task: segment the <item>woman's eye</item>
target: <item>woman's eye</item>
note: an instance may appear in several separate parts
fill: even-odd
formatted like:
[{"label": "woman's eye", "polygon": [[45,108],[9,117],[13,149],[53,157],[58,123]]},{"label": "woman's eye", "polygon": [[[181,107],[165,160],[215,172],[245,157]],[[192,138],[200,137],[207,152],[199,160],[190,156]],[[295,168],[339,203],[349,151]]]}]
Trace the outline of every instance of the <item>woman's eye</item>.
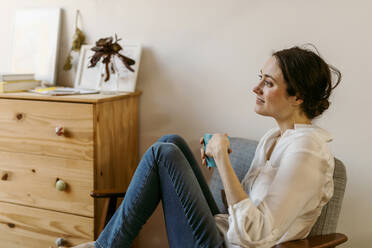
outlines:
[{"label": "woman's eye", "polygon": [[273,84],[272,83],[268,81],[264,81],[265,85],[269,87],[273,86]]},{"label": "woman's eye", "polygon": [[[268,81],[264,80],[264,85],[270,87],[274,86],[272,85],[274,84]],[[259,74],[258,76],[261,81],[263,77],[263,76]]]}]

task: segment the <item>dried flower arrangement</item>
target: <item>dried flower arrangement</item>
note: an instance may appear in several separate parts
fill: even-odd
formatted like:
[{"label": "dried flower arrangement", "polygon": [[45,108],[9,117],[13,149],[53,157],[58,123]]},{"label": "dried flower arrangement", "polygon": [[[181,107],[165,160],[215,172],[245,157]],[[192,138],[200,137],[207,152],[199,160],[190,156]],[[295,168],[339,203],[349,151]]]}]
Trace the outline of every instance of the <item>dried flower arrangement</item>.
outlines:
[{"label": "dried flower arrangement", "polygon": [[107,82],[110,78],[110,68],[112,73],[115,73],[115,70],[112,61],[116,55],[121,60],[124,65],[129,71],[134,72],[134,69],[130,67],[135,64],[135,60],[134,60],[119,53],[123,48],[118,42],[122,39],[118,39],[115,33],[115,39],[112,37],[102,38],[97,41],[95,46],[91,50],[95,52],[91,58],[88,68],[94,67],[102,58],[102,63],[105,64],[105,77],[104,81]]}]

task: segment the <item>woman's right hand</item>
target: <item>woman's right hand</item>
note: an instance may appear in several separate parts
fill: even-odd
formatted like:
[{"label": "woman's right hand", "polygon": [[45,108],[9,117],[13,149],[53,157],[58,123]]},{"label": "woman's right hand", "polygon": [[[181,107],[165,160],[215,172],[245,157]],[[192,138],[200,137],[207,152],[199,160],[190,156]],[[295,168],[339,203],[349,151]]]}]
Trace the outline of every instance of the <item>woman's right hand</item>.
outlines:
[{"label": "woman's right hand", "polygon": [[202,145],[200,150],[201,152],[202,165],[206,166],[206,155],[204,147],[204,137],[201,137],[200,142],[201,146]]},{"label": "woman's right hand", "polygon": [[[200,140],[200,144],[202,145],[200,149],[201,155],[202,165],[207,166],[206,157],[206,152],[204,148],[205,147],[204,144],[204,137],[201,137]],[[229,155],[232,151],[232,149],[230,148],[228,148],[228,153]],[[208,167],[209,171],[211,168],[212,167]]]}]

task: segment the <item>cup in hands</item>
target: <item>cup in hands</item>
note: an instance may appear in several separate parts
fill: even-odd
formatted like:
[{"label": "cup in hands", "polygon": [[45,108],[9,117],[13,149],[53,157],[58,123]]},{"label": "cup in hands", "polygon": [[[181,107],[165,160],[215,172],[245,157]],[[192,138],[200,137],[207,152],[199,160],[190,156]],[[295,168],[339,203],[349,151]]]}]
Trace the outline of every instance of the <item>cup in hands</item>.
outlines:
[{"label": "cup in hands", "polygon": [[[204,153],[207,149],[207,145],[211,138],[212,138],[213,134],[205,133],[203,137],[204,141]],[[216,164],[214,159],[212,158],[214,157],[208,157],[206,154],[205,157],[207,167],[216,167]],[[231,140],[229,136],[228,135],[228,139]]]}]

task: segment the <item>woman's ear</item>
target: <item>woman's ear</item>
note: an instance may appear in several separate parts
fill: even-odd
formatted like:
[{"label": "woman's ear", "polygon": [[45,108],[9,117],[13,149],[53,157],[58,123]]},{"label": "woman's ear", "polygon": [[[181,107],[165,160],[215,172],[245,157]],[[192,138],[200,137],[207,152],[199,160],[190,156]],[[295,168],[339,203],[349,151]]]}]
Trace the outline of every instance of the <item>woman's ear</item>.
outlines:
[{"label": "woman's ear", "polygon": [[298,106],[302,104],[303,102],[303,101],[300,97],[296,96],[292,96],[292,105],[294,106]]},{"label": "woman's ear", "polygon": [[303,100],[297,96],[296,97],[295,99],[297,104],[299,105],[303,103]]}]

